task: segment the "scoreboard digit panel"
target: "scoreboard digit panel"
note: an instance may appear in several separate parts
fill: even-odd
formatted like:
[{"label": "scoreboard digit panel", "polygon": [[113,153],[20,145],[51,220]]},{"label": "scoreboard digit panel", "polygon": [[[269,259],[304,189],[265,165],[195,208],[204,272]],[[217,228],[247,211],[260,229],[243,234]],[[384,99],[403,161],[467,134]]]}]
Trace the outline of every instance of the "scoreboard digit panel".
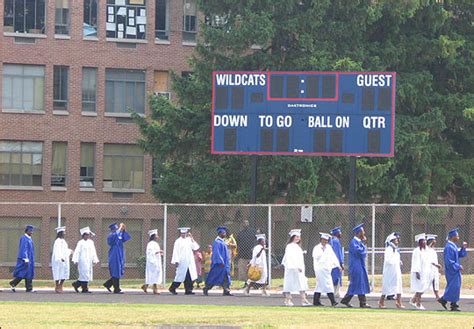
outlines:
[{"label": "scoreboard digit panel", "polygon": [[389,157],[394,155],[395,96],[396,88],[396,74],[392,72],[214,72],[213,77],[211,154],[249,154],[349,156]]}]

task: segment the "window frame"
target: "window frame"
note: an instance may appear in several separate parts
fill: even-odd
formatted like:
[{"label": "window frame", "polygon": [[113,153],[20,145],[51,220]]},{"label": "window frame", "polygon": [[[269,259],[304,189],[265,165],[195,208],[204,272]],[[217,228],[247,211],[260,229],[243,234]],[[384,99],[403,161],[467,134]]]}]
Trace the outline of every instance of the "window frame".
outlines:
[{"label": "window frame", "polygon": [[[55,22],[55,27],[54,25],[55,31],[55,35],[64,35],[69,36],[71,28],[71,0],[61,0],[61,3],[64,4],[64,1],[67,1],[68,7],[66,8],[62,5],[61,7],[57,7],[57,3],[55,0],[55,18],[54,16]],[[58,11],[62,11],[60,15],[58,15]],[[60,22],[58,24],[58,17],[60,18]]]},{"label": "window frame", "polygon": [[[127,69],[117,68],[106,68],[105,87],[105,114],[108,116],[125,116],[129,117],[131,113],[128,113],[128,107],[123,108],[123,106],[127,106],[127,84],[134,84],[133,93],[135,96],[137,93],[137,84],[143,84],[143,94],[138,97],[134,97],[134,106],[130,109],[139,114],[144,115],[146,110],[146,70]],[[132,74],[139,73],[143,74],[143,80],[127,79],[127,74]],[[118,101],[116,97],[115,97],[117,93],[116,88],[121,88],[122,90],[119,94],[121,97],[120,102],[121,100],[119,111],[116,111]],[[109,77],[115,73],[117,74],[121,73],[125,75],[125,79],[120,79]],[[138,112],[137,107],[137,103],[143,107]],[[112,111],[107,110],[110,106],[114,110]],[[108,104],[111,100],[112,104]]]},{"label": "window frame", "polygon": [[[91,145],[92,147],[93,157],[92,159],[93,163],[93,167],[89,167],[85,166],[86,170],[86,175],[84,176],[81,174],[83,166],[82,167],[82,162],[83,158],[81,157],[80,156],[79,171],[80,180],[79,185],[81,189],[86,189],[88,188],[95,189],[96,185],[96,179],[95,181],[96,173],[96,143],[88,142],[81,142],[80,147],[80,154],[82,154],[82,147],[87,145]],[[92,185],[88,186],[82,185],[83,182],[91,182],[88,180],[92,180]],[[93,168],[93,172],[91,176],[88,169]]]},{"label": "window frame", "polygon": [[[68,111],[69,99],[69,66],[55,65],[53,69],[53,111]],[[56,81],[60,82],[59,83],[59,89],[57,89]],[[63,81],[64,74],[66,77],[66,81]],[[63,103],[63,106],[59,105]],[[56,75],[59,74],[59,77]],[[59,91],[59,95],[57,94]]]},{"label": "window frame", "polygon": [[[46,25],[47,27],[46,16],[47,0],[34,0],[34,18],[33,27],[29,29],[27,22],[29,13],[28,12],[28,7],[24,4],[22,12],[23,16],[22,20],[23,20],[21,29],[15,30],[16,24],[16,20],[19,15],[16,10],[16,0],[5,0],[4,5],[3,18],[4,32],[16,34],[19,33],[29,34],[46,35]],[[6,16],[6,10],[11,8],[13,10]],[[38,11],[42,11],[43,16],[39,17]],[[6,23],[6,21],[11,18],[11,25]],[[6,27],[11,27],[11,31],[7,31]]]},{"label": "window frame", "polygon": [[[29,141],[23,141],[1,140],[0,143],[13,143],[21,146],[19,151],[14,150],[12,151],[2,151],[0,148],[0,154],[8,154],[9,161],[7,163],[8,173],[6,173],[9,184],[0,184],[0,188],[37,188],[43,186],[43,160],[44,144],[43,142]],[[12,155],[19,155],[20,160],[19,165],[19,172],[18,176],[19,184],[12,184],[12,163]],[[37,151],[23,151],[25,143],[35,143],[41,146],[41,152]],[[24,174],[24,155],[30,155],[31,159],[29,164],[30,168],[28,175]],[[41,175],[34,175],[34,170],[33,170],[35,156],[36,154],[36,159],[40,158],[40,171]],[[22,184],[24,180],[24,176],[31,176],[31,185]],[[35,182],[34,176],[39,176],[39,184],[33,184],[34,180]],[[0,175],[4,175],[1,172]]]},{"label": "window frame", "polygon": [[[68,178],[67,172],[68,154],[68,144],[67,142],[59,141],[53,141],[52,144],[51,165],[51,179],[50,183],[52,188],[64,188],[67,186]],[[53,173],[54,168],[55,156],[55,145],[64,145],[65,149],[65,154],[63,166],[64,167],[64,171],[63,175],[58,175]],[[56,183],[55,179],[59,179],[58,182],[60,183]]]},{"label": "window frame", "polygon": [[[192,44],[196,43],[198,27],[198,20],[197,13],[198,15],[197,6],[197,0],[183,0],[182,25],[182,41],[185,43],[192,43]],[[194,12],[190,12],[187,14],[195,14],[193,15],[187,15],[186,7],[187,3],[191,3],[189,5],[194,7]],[[194,16],[194,22],[191,20]],[[193,6],[192,3],[195,5]],[[194,27],[194,29],[191,28]]]},{"label": "window frame", "polygon": [[[82,112],[91,113],[96,113],[97,111],[97,84],[98,68],[96,67],[83,67],[82,69],[81,94],[81,108]],[[85,99],[85,90],[84,86],[85,78],[85,72],[87,71],[92,72],[93,70],[94,74],[95,82],[94,96],[94,100],[89,99]],[[85,108],[85,104],[93,105],[94,110],[86,109]],[[90,83],[87,83],[89,84],[85,87],[90,87]],[[89,89],[88,92],[92,90],[93,89]]]},{"label": "window frame", "polygon": [[[156,0],[155,5],[155,39],[161,41],[169,41],[170,35],[170,9],[169,0]],[[166,29],[159,29],[158,26],[161,25],[159,8],[158,3],[158,2],[162,2],[165,9],[164,18],[165,18],[164,27]]]},{"label": "window frame", "polygon": [[[103,155],[103,174],[102,178],[103,186],[103,190],[106,192],[144,192],[145,186],[145,153],[140,149],[142,153],[141,155],[135,155],[123,153],[117,154],[113,152],[109,152],[106,147],[111,146],[134,147],[139,148],[139,146],[135,144],[117,144],[112,143],[108,144],[104,144]],[[132,158],[133,160],[132,164],[132,169],[133,169],[137,160],[143,162],[141,167],[142,171],[141,187],[132,187],[133,182],[131,178],[129,181],[130,187],[113,187],[114,182],[113,178],[114,174],[113,167],[118,163],[121,178],[126,177],[125,166],[125,160]],[[107,166],[105,165],[106,161],[106,158],[111,158],[112,164],[112,171],[110,175],[106,174]],[[113,184],[110,186],[105,186],[107,181]],[[123,183],[128,181],[125,180],[121,181],[117,181]],[[105,179],[110,176],[112,179]],[[131,176],[132,171],[128,176]]]},{"label": "window frame", "polygon": [[[83,9],[83,25],[87,24],[89,28],[91,28],[95,29],[95,36],[94,34],[90,35],[85,35],[86,29],[85,31],[85,26],[83,26],[83,38],[97,38],[99,29],[98,30],[99,24],[99,7],[98,0],[84,0]],[[93,17],[94,5],[95,7],[95,25],[92,24],[94,20]],[[86,4],[88,4],[89,10],[88,14],[87,11]],[[88,15],[88,19],[86,19],[86,15]]]}]

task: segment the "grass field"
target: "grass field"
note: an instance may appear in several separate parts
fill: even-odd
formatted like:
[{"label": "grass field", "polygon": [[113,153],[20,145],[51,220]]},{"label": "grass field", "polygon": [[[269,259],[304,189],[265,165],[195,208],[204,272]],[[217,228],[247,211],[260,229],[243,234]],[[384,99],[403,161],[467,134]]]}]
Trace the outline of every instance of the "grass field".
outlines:
[{"label": "grass field", "polygon": [[0,304],[0,328],[99,328],[147,328],[163,325],[217,325],[240,326],[246,328],[358,328],[419,328],[424,325],[429,325],[437,328],[472,328],[474,324],[474,315],[470,313],[426,312],[385,310],[336,309],[328,308],[321,309],[297,307],[293,308],[278,307],[218,306],[196,305],[155,305],[135,304],[131,305],[115,304],[69,303],[38,303],[24,302],[20,303],[4,302]]}]

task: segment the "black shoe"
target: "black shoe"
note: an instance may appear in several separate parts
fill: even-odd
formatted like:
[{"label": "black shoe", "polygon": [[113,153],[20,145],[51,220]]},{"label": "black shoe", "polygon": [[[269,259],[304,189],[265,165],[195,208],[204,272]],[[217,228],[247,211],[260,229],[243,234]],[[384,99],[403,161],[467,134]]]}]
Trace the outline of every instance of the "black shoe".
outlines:
[{"label": "black shoe", "polygon": [[103,285],[109,292],[112,292],[111,287],[112,286],[108,286],[105,282]]},{"label": "black shoe", "polygon": [[395,295],[388,295],[387,298],[387,300],[395,300]]},{"label": "black shoe", "polygon": [[336,307],[338,304],[338,302],[333,302],[335,303],[331,303],[332,308],[333,307]]},{"label": "black shoe", "polygon": [[203,289],[203,294],[206,296],[208,296],[208,291],[209,289],[205,287]]},{"label": "black shoe", "polygon": [[340,303],[344,305],[349,308],[353,308],[353,306],[348,302],[341,301]]},{"label": "black shoe", "polygon": [[185,291],[185,295],[195,295],[195,293],[191,291],[187,291],[186,293]]},{"label": "black shoe", "polygon": [[232,295],[230,291],[224,291],[223,296],[233,296],[233,293]]},{"label": "black shoe", "polygon": [[114,290],[113,293],[116,294],[125,294],[121,291],[123,290],[118,289],[120,290]]},{"label": "black shoe", "polygon": [[92,293],[88,290],[83,290],[82,293]]},{"label": "black shoe", "polygon": [[438,299],[437,302],[439,302],[446,311],[447,309],[447,305],[446,307],[447,301],[442,298]]},{"label": "black shoe", "polygon": [[373,308],[369,305],[364,303],[365,304],[360,304],[360,308]]},{"label": "black shoe", "polygon": [[31,289],[27,289],[26,292],[29,293],[35,293],[38,291]]},{"label": "black shoe", "polygon": [[317,303],[313,303],[314,306],[320,307],[324,307],[326,305],[321,304],[323,303],[318,302]]},{"label": "black shoe", "polygon": [[168,289],[171,294],[173,295],[177,295],[178,294],[175,289],[170,289],[172,288]]},{"label": "black shoe", "polygon": [[79,293],[78,287],[81,286],[76,282],[72,282],[72,285],[76,293]]}]

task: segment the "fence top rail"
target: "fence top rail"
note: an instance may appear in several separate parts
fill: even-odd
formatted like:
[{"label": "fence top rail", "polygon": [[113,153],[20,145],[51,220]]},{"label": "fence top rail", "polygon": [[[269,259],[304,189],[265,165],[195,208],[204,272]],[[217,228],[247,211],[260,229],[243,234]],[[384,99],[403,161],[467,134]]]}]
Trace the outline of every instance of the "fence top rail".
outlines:
[{"label": "fence top rail", "polygon": [[21,202],[10,201],[6,202],[0,202],[0,205],[13,205],[11,204],[20,205],[119,205],[142,206],[184,206],[188,207],[192,206],[199,207],[275,207],[302,207],[306,206],[319,207],[393,207],[418,207],[447,208],[474,208],[474,204],[469,205],[467,204],[398,204],[394,203],[386,204],[364,204],[360,203],[356,204],[236,204],[194,203],[149,203],[103,202]]}]

